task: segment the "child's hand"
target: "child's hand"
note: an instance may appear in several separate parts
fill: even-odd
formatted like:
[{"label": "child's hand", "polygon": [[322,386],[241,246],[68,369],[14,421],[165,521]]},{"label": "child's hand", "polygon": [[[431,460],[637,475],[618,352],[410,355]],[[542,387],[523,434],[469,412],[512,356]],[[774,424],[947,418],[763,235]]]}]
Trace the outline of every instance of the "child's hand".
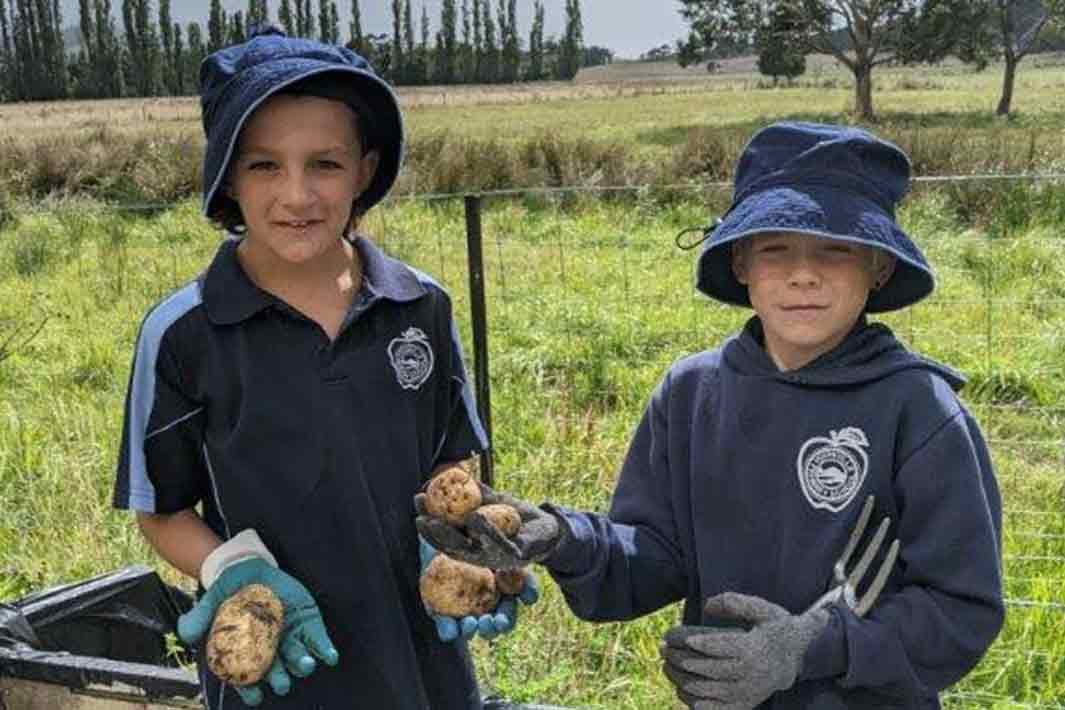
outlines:
[{"label": "child's hand", "polygon": [[704,616],[735,627],[676,626],[667,632],[661,649],[665,674],[674,685],[681,700],[691,707],[701,710],[723,710],[758,706],[775,692],[790,689],[798,677],[806,650],[829,622],[829,611],[816,609],[797,615],[761,598],[733,593],[723,593],[706,601]]},{"label": "child's hand", "polygon": [[432,545],[450,557],[467,563],[498,570],[519,568],[544,559],[555,549],[563,533],[563,524],[552,514],[506,494],[497,492],[483,484],[478,484],[481,490],[482,506],[498,504],[509,505],[517,511],[522,522],[515,536],[508,536],[477,510],[467,513],[465,520],[465,530],[429,513],[426,508],[424,494],[415,495],[415,505],[418,515],[416,522],[419,532]]},{"label": "child's hand", "polygon": [[[539,597],[539,587],[537,579],[532,573],[526,570],[524,574],[524,583],[521,592],[515,596],[504,596],[492,613],[478,616],[466,616],[458,618],[430,612],[430,617],[434,620],[439,639],[446,642],[452,641],[460,637],[467,640],[477,634],[487,640],[512,631],[516,626],[518,614],[518,600],[527,605],[535,604]],[[419,535],[419,554],[422,574],[439,552]]]},{"label": "child's hand", "polygon": [[[176,632],[186,644],[195,644],[205,637],[221,604],[249,584],[260,584],[269,587],[280,600],[283,608],[283,629],[277,653],[263,681],[277,695],[286,695],[291,689],[293,675],[300,678],[310,675],[316,669],[318,659],[333,667],[339,661],[339,655],[328,635],[317,604],[308,591],[299,581],[260,558],[252,557],[226,567],[193,608],[178,619]],[[246,705],[257,706],[263,701],[263,691],[259,684],[234,687]]]}]

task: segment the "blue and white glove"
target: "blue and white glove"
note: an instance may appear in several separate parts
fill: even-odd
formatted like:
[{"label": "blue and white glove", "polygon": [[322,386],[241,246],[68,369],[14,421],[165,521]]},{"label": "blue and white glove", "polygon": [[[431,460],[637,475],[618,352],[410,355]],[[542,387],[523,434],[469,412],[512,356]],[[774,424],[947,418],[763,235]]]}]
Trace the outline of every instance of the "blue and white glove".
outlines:
[{"label": "blue and white glove", "polygon": [[[265,547],[254,530],[245,530],[212,552],[201,566],[201,581],[206,591],[193,608],[178,619],[177,630],[179,637],[188,644],[197,644],[208,632],[218,609],[225,600],[249,584],[261,584],[270,588],[281,602],[283,609],[283,625],[277,653],[263,680],[276,695],[285,696],[291,689],[293,676],[300,678],[308,676],[316,669],[318,660],[335,667],[339,659],[339,654],[329,637],[317,604],[304,585],[278,568],[275,558]],[[233,687],[246,705],[257,706],[263,701],[263,691],[259,684]]]},{"label": "blue and white glove", "polygon": [[[460,637],[465,640],[477,635],[489,640],[513,630],[516,626],[518,614],[518,600],[527,605],[533,605],[539,598],[539,585],[536,576],[526,570],[523,590],[516,596],[504,596],[492,614],[486,614],[479,617],[469,616],[458,618],[435,614],[430,614],[435,624],[438,637],[445,642],[450,642]],[[420,574],[423,574],[438,551],[419,535]]]}]

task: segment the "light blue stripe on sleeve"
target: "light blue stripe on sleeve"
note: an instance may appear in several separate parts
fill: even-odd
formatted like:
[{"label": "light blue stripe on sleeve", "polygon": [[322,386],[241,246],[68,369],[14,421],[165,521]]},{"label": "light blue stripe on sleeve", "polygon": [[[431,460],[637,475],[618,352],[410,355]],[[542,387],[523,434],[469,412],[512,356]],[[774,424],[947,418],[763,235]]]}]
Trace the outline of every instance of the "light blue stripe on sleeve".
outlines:
[{"label": "light blue stripe on sleeve", "polygon": [[131,381],[128,441],[130,494],[129,507],[135,511],[155,513],[156,501],[155,489],[148,477],[145,458],[145,445],[156,389],[156,369],[161,341],[168,328],[181,317],[202,302],[199,284],[194,281],[179,290],[157,306],[144,321],[138,340],[133,374]]}]

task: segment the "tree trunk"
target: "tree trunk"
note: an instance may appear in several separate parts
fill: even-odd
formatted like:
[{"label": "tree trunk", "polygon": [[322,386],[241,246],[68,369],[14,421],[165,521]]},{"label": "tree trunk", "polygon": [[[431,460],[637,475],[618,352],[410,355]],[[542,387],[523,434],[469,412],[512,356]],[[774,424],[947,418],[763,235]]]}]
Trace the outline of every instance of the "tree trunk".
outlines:
[{"label": "tree trunk", "polygon": [[855,77],[855,112],[859,118],[865,121],[875,121],[872,98],[872,68],[871,64],[860,62],[854,65],[853,70]]},{"label": "tree trunk", "polygon": [[1006,116],[1010,113],[1015,80],[1016,71],[1019,60],[1012,52],[1005,52],[1005,66],[1001,96],[996,111],[996,115],[1001,116]]}]

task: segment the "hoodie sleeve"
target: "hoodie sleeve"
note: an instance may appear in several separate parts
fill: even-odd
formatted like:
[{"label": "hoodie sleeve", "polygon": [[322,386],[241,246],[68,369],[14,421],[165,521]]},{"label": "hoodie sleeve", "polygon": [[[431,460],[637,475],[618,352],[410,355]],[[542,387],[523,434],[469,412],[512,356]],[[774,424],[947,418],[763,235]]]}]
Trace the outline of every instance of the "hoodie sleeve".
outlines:
[{"label": "hoodie sleeve", "polygon": [[898,536],[901,543],[899,570],[901,585],[894,594],[883,596],[863,620],[844,611],[807,653],[807,658],[816,657],[819,648],[828,656],[846,653],[846,671],[838,681],[846,688],[871,688],[897,697],[928,697],[958,681],[976,665],[998,634],[1005,618],[1001,560],[1001,501],[985,442],[973,418],[961,408],[902,462],[894,481],[899,504]]},{"label": "hoodie sleeve", "polygon": [[578,617],[592,621],[628,620],[644,615],[682,598],[687,586],[682,550],[678,540],[672,500],[668,452],[667,404],[669,396],[669,376],[655,391],[633,438],[616,487],[608,515],[580,512],[549,505],[545,506],[563,519],[569,530],[558,550],[544,564],[561,588],[569,606]]}]

